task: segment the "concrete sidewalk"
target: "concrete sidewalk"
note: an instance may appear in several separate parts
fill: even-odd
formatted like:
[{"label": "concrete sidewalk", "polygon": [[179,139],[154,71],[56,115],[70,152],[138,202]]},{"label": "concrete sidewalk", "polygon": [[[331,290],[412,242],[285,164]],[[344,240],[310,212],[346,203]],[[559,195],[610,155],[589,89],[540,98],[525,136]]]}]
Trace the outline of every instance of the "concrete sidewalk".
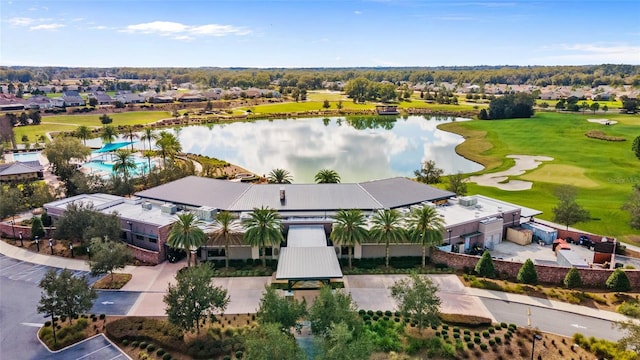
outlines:
[{"label": "concrete sidewalk", "polygon": [[535,297],[498,291],[480,289],[468,287],[466,293],[473,296],[500,300],[532,306],[558,310],[564,312],[573,313],[616,322],[620,321],[633,320],[633,319],[624,315],[617,313],[563,302]]}]

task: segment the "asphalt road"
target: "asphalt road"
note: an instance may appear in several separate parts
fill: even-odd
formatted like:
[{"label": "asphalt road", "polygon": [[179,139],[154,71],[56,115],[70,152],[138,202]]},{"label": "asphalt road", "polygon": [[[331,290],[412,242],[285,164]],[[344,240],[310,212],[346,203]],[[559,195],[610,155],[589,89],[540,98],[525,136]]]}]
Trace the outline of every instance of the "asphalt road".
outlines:
[{"label": "asphalt road", "polygon": [[528,326],[528,311],[530,310],[531,326],[545,332],[553,333],[565,336],[571,337],[576,333],[580,333],[588,337],[592,336],[609,340],[616,341],[623,337],[625,333],[613,327],[613,322],[582,315],[564,312],[556,310],[510,302],[511,301],[483,298],[481,300],[493,315],[497,321],[502,322],[513,323],[519,326]]},{"label": "asphalt road", "polygon": [[[40,298],[40,289],[38,285],[41,278],[50,267],[27,263],[0,255],[0,359],[60,359],[64,360],[97,359],[126,359],[125,355],[102,336],[92,338],[63,351],[56,353],[49,352],[37,339],[37,330],[45,320],[42,314],[37,313],[37,304]],[[118,292],[99,292],[99,297],[95,304],[104,308],[103,301],[112,302],[114,306],[108,311],[91,311],[95,313],[126,313],[137,297],[138,293],[122,296],[123,300],[117,298]],[[85,272],[74,271],[76,276],[89,275]],[[91,283],[98,279],[90,278]]]}]

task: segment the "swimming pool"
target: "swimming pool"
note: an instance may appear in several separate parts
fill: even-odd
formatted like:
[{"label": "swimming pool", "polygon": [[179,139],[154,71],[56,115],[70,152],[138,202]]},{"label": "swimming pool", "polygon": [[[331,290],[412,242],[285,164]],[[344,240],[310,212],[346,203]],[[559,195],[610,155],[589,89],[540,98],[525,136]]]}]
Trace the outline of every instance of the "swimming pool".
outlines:
[{"label": "swimming pool", "polygon": [[12,153],[14,161],[24,162],[35,161],[40,161],[40,156],[41,152],[24,152],[20,153]]},{"label": "swimming pool", "polygon": [[[90,169],[91,174],[96,172],[105,174],[105,177],[115,173],[113,170],[113,163],[109,162],[105,162],[100,160],[93,160],[82,165],[82,167]],[[134,161],[136,168],[129,171],[130,175],[138,176],[148,172],[149,167],[146,159],[140,158],[135,158]]]}]

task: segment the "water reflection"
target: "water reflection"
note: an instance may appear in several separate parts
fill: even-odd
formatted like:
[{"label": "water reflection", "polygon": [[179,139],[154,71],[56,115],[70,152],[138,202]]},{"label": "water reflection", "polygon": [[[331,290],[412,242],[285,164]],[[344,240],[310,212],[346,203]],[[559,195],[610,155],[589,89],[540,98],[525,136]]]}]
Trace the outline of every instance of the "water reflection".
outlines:
[{"label": "water reflection", "polygon": [[283,168],[289,170],[297,183],[313,182],[314,175],[320,169],[327,168],[335,170],[340,174],[343,182],[356,182],[398,176],[411,176],[423,160],[432,160],[447,173],[479,171],[482,167],[455,154],[455,146],[463,141],[463,137],[435,129],[439,123],[454,121],[455,118],[427,118],[419,116],[399,117],[358,117],[350,118],[314,118],[243,122],[211,126],[193,126],[181,128],[178,134],[184,151],[206,155],[226,160],[261,175],[275,168]]}]

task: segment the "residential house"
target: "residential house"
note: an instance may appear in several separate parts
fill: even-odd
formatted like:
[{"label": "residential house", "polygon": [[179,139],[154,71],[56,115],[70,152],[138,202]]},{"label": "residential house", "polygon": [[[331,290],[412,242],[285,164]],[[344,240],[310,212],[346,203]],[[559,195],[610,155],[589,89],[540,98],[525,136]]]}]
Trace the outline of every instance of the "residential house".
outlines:
[{"label": "residential house", "polygon": [[64,106],[70,106],[68,107],[79,106],[83,106],[85,105],[85,101],[76,90],[68,90],[63,92],[63,94],[62,98],[64,102]]},{"label": "residential house", "polygon": [[119,91],[114,97],[114,101],[118,101],[127,104],[143,103],[146,99],[145,97],[138,93],[133,93],[129,91]]},{"label": "residential house", "polygon": [[106,105],[111,104],[116,101],[104,91],[94,91],[88,95],[89,99],[93,98],[97,100],[99,106],[100,105]]},{"label": "residential house", "polygon": [[0,96],[0,111],[6,111],[25,110],[25,99],[19,98],[13,94],[1,93]]},{"label": "residential house", "polygon": [[51,99],[45,96],[37,95],[26,99],[25,106],[29,109],[35,110],[39,110],[50,109],[54,107],[54,105],[51,100]]},{"label": "residential house", "polygon": [[200,93],[196,92],[190,92],[188,93],[184,93],[179,95],[176,99],[177,101],[182,102],[198,102],[203,101],[203,97]]}]

